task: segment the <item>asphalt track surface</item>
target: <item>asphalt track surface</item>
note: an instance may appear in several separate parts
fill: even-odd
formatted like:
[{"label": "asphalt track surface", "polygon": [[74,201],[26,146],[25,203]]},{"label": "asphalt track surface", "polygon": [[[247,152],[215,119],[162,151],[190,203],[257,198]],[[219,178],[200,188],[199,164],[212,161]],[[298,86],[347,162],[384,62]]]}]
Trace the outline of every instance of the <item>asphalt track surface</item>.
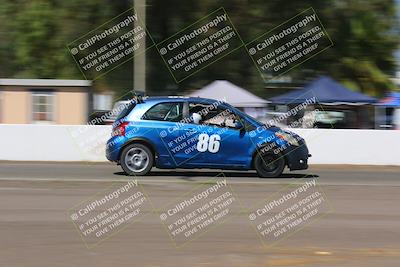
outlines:
[{"label": "asphalt track surface", "polygon": [[125,176],[118,167],[110,164],[58,163],[26,163],[0,162],[0,266],[97,266],[289,266],[400,266],[400,167],[314,165],[308,171],[286,172],[280,179],[260,179],[252,172],[224,172],[225,179],[235,192],[245,208],[250,207],[273,194],[283,186],[301,181],[315,179],[329,201],[331,209],[292,235],[269,246],[264,246],[244,213],[235,216],[178,249],[161,223],[157,210],[171,200],[183,195],[199,185],[207,185],[210,180],[224,179],[220,171],[210,170],[177,171],[155,170],[149,176],[136,178],[146,191],[156,209],[147,213],[142,220],[133,223],[93,248],[87,249],[68,214],[68,210],[80,202],[116,184],[122,184],[134,178]]}]

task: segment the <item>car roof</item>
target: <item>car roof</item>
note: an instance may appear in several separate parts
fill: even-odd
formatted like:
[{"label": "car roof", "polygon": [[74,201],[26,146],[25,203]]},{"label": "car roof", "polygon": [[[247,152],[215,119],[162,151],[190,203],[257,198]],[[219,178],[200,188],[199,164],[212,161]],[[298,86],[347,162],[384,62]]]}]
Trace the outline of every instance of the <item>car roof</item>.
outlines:
[{"label": "car roof", "polygon": [[[180,102],[195,101],[199,101],[209,103],[211,104],[216,102],[220,100],[218,100],[205,98],[195,97],[174,96],[173,96],[158,96],[154,97],[149,97],[143,98],[143,100],[146,104],[146,102],[151,102],[155,103],[160,102]],[[222,100],[221,102],[225,104],[224,100],[223,102]]]}]

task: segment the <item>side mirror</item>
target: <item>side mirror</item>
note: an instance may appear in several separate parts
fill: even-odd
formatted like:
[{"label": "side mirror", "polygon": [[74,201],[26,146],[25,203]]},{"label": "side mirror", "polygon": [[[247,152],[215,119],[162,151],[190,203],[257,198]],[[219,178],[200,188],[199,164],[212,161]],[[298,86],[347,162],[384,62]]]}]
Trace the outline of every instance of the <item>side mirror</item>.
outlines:
[{"label": "side mirror", "polygon": [[240,130],[244,129],[244,125],[240,122],[242,121],[236,120],[235,120],[234,124],[234,128]]}]

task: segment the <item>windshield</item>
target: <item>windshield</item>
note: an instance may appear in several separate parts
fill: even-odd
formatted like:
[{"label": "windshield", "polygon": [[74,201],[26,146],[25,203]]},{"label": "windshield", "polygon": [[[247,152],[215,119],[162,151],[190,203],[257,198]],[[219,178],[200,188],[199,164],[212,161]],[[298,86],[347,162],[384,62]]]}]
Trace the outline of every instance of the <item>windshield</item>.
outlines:
[{"label": "windshield", "polygon": [[[266,122],[261,122],[250,115],[236,108],[234,108],[239,115],[243,117],[250,123],[254,126],[256,127],[260,126],[264,126],[267,128],[279,128],[279,126]],[[248,126],[249,125],[246,125],[246,129],[249,129]],[[274,121],[270,121],[268,122],[272,122]]]},{"label": "windshield", "polygon": [[245,119],[245,128],[248,130],[253,130],[251,129],[262,125],[263,125],[262,123],[253,117],[234,107],[228,104],[227,104],[230,108],[236,112],[237,114]]}]

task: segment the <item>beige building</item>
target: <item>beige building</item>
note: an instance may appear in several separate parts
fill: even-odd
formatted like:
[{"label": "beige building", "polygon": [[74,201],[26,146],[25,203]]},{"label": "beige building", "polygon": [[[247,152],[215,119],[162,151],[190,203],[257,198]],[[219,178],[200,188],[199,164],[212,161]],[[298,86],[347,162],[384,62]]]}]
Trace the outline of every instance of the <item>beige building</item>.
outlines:
[{"label": "beige building", "polygon": [[91,81],[83,80],[65,80],[43,79],[0,79],[0,123],[7,124],[84,124],[87,122],[89,113],[91,88]]}]

